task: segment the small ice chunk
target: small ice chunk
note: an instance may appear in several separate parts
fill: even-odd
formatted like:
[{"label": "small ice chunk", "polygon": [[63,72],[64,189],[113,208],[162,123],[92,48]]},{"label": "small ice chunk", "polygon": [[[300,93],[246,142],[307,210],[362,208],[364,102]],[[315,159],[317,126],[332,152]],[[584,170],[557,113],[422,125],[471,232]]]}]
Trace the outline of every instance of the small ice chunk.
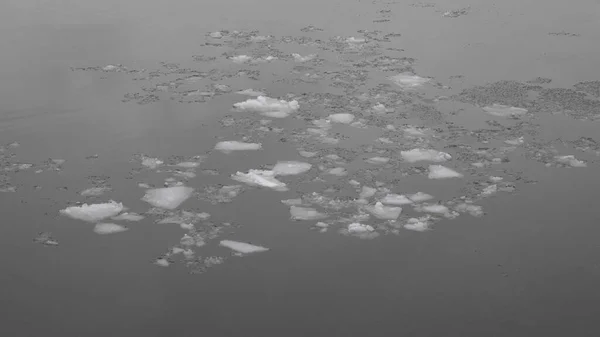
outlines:
[{"label": "small ice chunk", "polygon": [[528,110],[523,108],[513,107],[505,105],[498,104],[494,104],[491,106],[483,107],[483,109],[487,114],[498,117],[508,117],[521,115],[526,114]]},{"label": "small ice chunk", "polygon": [[266,96],[266,94],[264,92],[255,90],[253,89],[247,89],[236,92],[236,93],[242,95],[258,97],[259,96]]},{"label": "small ice chunk", "polygon": [[327,217],[327,215],[319,212],[313,208],[305,207],[291,206],[290,208],[291,220],[318,220],[323,219]]},{"label": "small ice chunk", "polygon": [[400,207],[385,206],[381,202],[377,202],[374,206],[365,206],[365,210],[370,213],[374,216],[379,219],[386,220],[394,220],[398,218],[402,212],[402,208]]},{"label": "small ice chunk", "polygon": [[94,230],[95,233],[103,235],[123,232],[128,230],[128,228],[117,224],[111,223],[100,223],[95,225]]},{"label": "small ice chunk", "polygon": [[220,240],[220,245],[228,248],[233,250],[234,251],[242,254],[246,254],[260,252],[264,252],[269,250],[270,249],[260,246],[254,245],[247,243],[240,242],[229,240],[222,240],[221,242]]},{"label": "small ice chunk", "polygon": [[429,171],[428,178],[431,179],[440,179],[455,178],[459,178],[463,177],[463,174],[441,165],[430,165],[429,167]]},{"label": "small ice chunk", "polygon": [[165,258],[159,258],[155,260],[154,264],[156,264],[158,266],[164,267],[168,267],[170,264],[170,262]]},{"label": "small ice chunk", "polygon": [[350,124],[354,121],[355,117],[353,114],[347,113],[335,113],[337,114],[332,114],[328,116],[328,120],[334,123],[346,124]]},{"label": "small ice chunk", "polygon": [[465,213],[469,213],[471,216],[478,217],[482,216],[484,213],[482,207],[468,203],[462,203],[457,205],[454,209],[458,212]]},{"label": "small ice chunk", "polygon": [[367,163],[377,165],[385,164],[389,162],[390,158],[386,157],[382,157],[376,156],[378,157],[372,157],[365,160]]},{"label": "small ice chunk", "polygon": [[379,103],[377,105],[373,106],[373,110],[376,112],[381,113],[385,113],[387,112],[387,108],[383,104]]},{"label": "small ice chunk", "polygon": [[238,55],[236,56],[231,57],[231,58],[232,61],[237,64],[242,64],[248,62],[252,60],[252,57],[251,57],[247,55]]},{"label": "small ice chunk", "polygon": [[296,161],[280,161],[274,166],[273,171],[275,175],[280,175],[284,176],[301,174],[310,170],[312,165],[308,163]]},{"label": "small ice chunk", "polygon": [[555,160],[560,163],[569,165],[572,167],[586,167],[587,165],[585,162],[577,159],[572,155],[566,155],[564,156],[557,156],[556,155]]},{"label": "small ice chunk", "polygon": [[506,140],[504,141],[506,144],[513,145],[515,146],[520,145],[524,143],[524,137],[522,136],[515,139]]},{"label": "small ice chunk", "polygon": [[300,156],[307,158],[311,158],[316,156],[319,153],[317,152],[312,152],[306,151],[300,150],[302,151],[299,151]]},{"label": "small ice chunk", "polygon": [[367,186],[363,186],[359,196],[360,199],[366,199],[370,198],[375,195],[375,194],[377,191],[377,189],[372,187]]},{"label": "small ice chunk", "polygon": [[444,162],[453,158],[447,153],[431,149],[421,149],[417,148],[407,151],[401,151],[400,153],[402,158],[406,161],[410,163],[414,163],[420,161]]},{"label": "small ice chunk", "polygon": [[148,190],[142,199],[143,201],[147,202],[153,206],[166,209],[175,209],[191,196],[194,189],[189,187],[181,186],[176,186],[172,187],[160,188]]},{"label": "small ice chunk", "polygon": [[164,163],[163,161],[157,158],[145,157],[143,157],[142,160],[141,164],[146,167],[150,169],[155,169],[157,168]]},{"label": "small ice chunk", "polygon": [[504,179],[502,177],[494,176],[490,176],[490,181],[496,183],[500,182]]},{"label": "small ice chunk", "polygon": [[262,145],[259,143],[248,143],[236,141],[223,141],[215,144],[215,149],[224,153],[228,154],[234,151],[245,151],[258,150],[262,149]]},{"label": "small ice chunk", "polygon": [[231,176],[232,179],[249,185],[256,186],[260,186],[269,188],[273,189],[277,191],[288,191],[286,184],[280,181],[275,178],[275,172],[267,170],[256,170],[252,169],[247,173],[239,172],[239,171]]},{"label": "small ice chunk", "polygon": [[422,131],[418,128],[414,126],[409,126],[403,129],[403,130],[408,136],[415,137],[424,137],[428,135]]},{"label": "small ice chunk", "polygon": [[449,208],[444,205],[440,204],[421,204],[423,205],[419,205],[415,206],[415,211],[420,212],[425,212],[443,215],[444,216],[448,218],[454,218],[458,216],[458,213],[452,211],[451,212]]},{"label": "small ice chunk", "polygon": [[219,39],[223,37],[223,34],[219,31],[215,31],[217,32],[212,32],[208,35],[212,38],[214,38]]},{"label": "small ice chunk", "polygon": [[80,194],[81,196],[88,197],[95,196],[99,196],[105,193],[106,192],[111,191],[111,188],[109,187],[93,187],[82,191]]},{"label": "small ice chunk", "polygon": [[344,176],[348,174],[347,170],[345,168],[341,167],[337,167],[329,170],[328,173],[335,176]]},{"label": "small ice chunk", "polygon": [[290,101],[280,100],[275,99],[264,96],[259,96],[255,99],[249,99],[243,102],[235,103],[234,107],[243,111],[253,111],[258,112],[265,116],[273,118],[283,118],[287,117],[292,113],[299,109],[298,101],[294,100]]},{"label": "small ice chunk", "polygon": [[350,37],[346,39],[347,44],[348,43],[355,44],[360,43],[364,43],[366,40],[364,38],[360,38]]},{"label": "small ice chunk", "polygon": [[134,213],[125,212],[111,218],[112,220],[119,221],[140,221],[144,219],[144,216]]},{"label": "small ice chunk", "polygon": [[414,202],[416,202],[416,203],[425,201],[430,200],[434,198],[433,196],[422,192],[417,192],[417,193],[410,195],[408,195],[408,198]]},{"label": "small ice chunk", "polygon": [[427,217],[415,218],[409,218],[404,226],[405,229],[410,230],[421,232],[427,231],[431,229],[430,228],[431,222],[429,221],[430,217],[426,216]]},{"label": "small ice chunk", "polygon": [[349,233],[362,233],[373,232],[374,230],[375,229],[371,226],[358,223],[352,223],[351,225],[350,223],[347,227]]},{"label": "small ice chunk", "polygon": [[425,78],[409,73],[402,73],[388,78],[397,85],[405,89],[417,88],[430,81],[430,78]]},{"label": "small ice chunk", "polygon": [[114,216],[120,213],[124,208],[122,203],[118,203],[112,200],[107,203],[93,204],[84,204],[80,206],[74,206],[68,207],[60,211],[61,214],[68,216],[72,218],[89,222],[96,222],[106,218]]},{"label": "small ice chunk", "polygon": [[292,55],[296,63],[297,62],[306,62],[312,60],[316,57],[316,54],[310,54],[306,56],[301,56],[300,54],[294,53]]},{"label": "small ice chunk", "polygon": [[59,245],[58,241],[53,238],[51,234],[52,233],[44,232],[40,232],[37,237],[32,240],[36,243],[38,243],[47,246],[57,246]]},{"label": "small ice chunk", "polygon": [[191,169],[196,168],[200,166],[200,163],[198,162],[192,162],[189,161],[185,162],[181,162],[177,164],[176,165],[176,166],[188,169]]},{"label": "small ice chunk", "polygon": [[496,184],[494,184],[492,185],[487,186],[482,190],[481,195],[484,196],[489,196],[496,193],[498,189]]},{"label": "small ice chunk", "polygon": [[301,198],[297,198],[295,199],[291,199],[281,200],[281,201],[284,205],[291,206],[300,206],[304,203],[303,202]]},{"label": "small ice chunk", "polygon": [[414,202],[404,195],[392,194],[388,194],[379,201],[384,204],[401,206],[402,205],[412,204]]}]

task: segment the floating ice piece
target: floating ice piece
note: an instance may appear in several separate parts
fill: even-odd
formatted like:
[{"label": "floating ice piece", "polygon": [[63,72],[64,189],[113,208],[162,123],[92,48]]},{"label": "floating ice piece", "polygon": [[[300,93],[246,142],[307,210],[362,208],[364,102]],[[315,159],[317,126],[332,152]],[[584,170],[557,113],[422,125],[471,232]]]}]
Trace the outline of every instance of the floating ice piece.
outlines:
[{"label": "floating ice piece", "polygon": [[288,191],[286,184],[280,181],[275,178],[275,172],[267,170],[256,170],[252,169],[247,173],[239,172],[239,171],[231,176],[232,179],[249,185],[256,186],[260,186],[269,188],[273,189],[277,191]]},{"label": "floating ice piece", "polygon": [[181,186],[173,186],[175,187],[160,188],[148,190],[142,199],[144,201],[150,204],[155,207],[167,209],[175,209],[191,196],[194,189],[189,187]]},{"label": "floating ice piece", "polygon": [[429,167],[429,171],[428,178],[431,179],[439,179],[456,178],[460,178],[464,175],[444,166],[440,165],[430,165]]},{"label": "floating ice piece", "polygon": [[103,235],[123,232],[128,230],[128,228],[117,224],[111,223],[100,223],[95,225],[94,230],[95,233]]},{"label": "floating ice piece", "polygon": [[335,176],[346,176],[348,173],[346,169],[342,167],[337,167],[329,170],[328,173]]},{"label": "floating ice piece", "polygon": [[308,163],[296,161],[279,161],[272,170],[275,175],[279,175],[283,176],[300,174],[308,171],[311,169],[312,165]]},{"label": "floating ice piece", "polygon": [[150,169],[155,169],[157,168],[164,163],[163,161],[157,158],[145,157],[143,157],[142,160],[141,164],[146,167]]},{"label": "floating ice piece", "polygon": [[187,224],[191,224],[196,223],[200,221],[208,220],[211,216],[209,213],[203,212],[198,213],[181,210],[182,211],[169,212],[169,216],[157,221],[157,224],[180,224],[178,225]]},{"label": "floating ice piece", "polygon": [[405,89],[417,88],[430,81],[430,78],[425,78],[409,73],[402,73],[388,78],[399,86]]},{"label": "floating ice piece", "polygon": [[424,137],[428,135],[420,129],[414,126],[409,126],[403,129],[403,130],[408,136],[417,137]]},{"label": "floating ice piece", "polygon": [[414,202],[418,203],[421,202],[433,199],[434,197],[431,195],[421,192],[417,192],[417,193],[410,195],[408,195],[408,198]]},{"label": "floating ice piece", "polygon": [[234,151],[245,151],[258,150],[262,149],[262,144],[258,143],[248,143],[236,141],[223,141],[216,144],[214,149],[222,152],[228,154]]},{"label": "floating ice piece", "polygon": [[327,215],[319,212],[313,208],[304,207],[292,206],[290,208],[291,220],[318,220],[323,219],[327,217]]},{"label": "floating ice piece", "polygon": [[231,59],[234,63],[241,64],[248,62],[252,60],[252,57],[251,57],[247,55],[239,55],[231,57]]},{"label": "floating ice piece", "polygon": [[303,205],[303,202],[301,198],[297,198],[295,199],[291,199],[281,200],[281,201],[284,205],[291,206],[299,206]]},{"label": "floating ice piece", "polygon": [[458,212],[465,213],[469,213],[471,216],[478,217],[482,216],[484,213],[482,207],[468,203],[463,203],[456,205],[454,209]]},{"label": "floating ice piece", "polygon": [[376,156],[378,157],[372,157],[365,160],[367,163],[376,165],[385,164],[389,162],[390,158],[386,157],[382,157]]},{"label": "floating ice piece", "polygon": [[348,225],[347,228],[343,228],[339,231],[343,234],[357,237],[363,239],[372,239],[380,235],[376,231],[375,233],[375,229],[371,226],[362,224],[356,222]]},{"label": "floating ice piece", "polygon": [[328,120],[334,123],[346,124],[350,124],[354,121],[355,117],[353,114],[347,113],[335,113],[337,114],[332,114],[328,116]]},{"label": "floating ice piece", "polygon": [[316,56],[316,54],[310,54],[306,56],[301,56],[300,54],[294,53],[292,55],[295,61],[298,62],[305,62],[313,60]]},{"label": "floating ice piece", "polygon": [[408,151],[401,151],[400,153],[402,158],[406,161],[410,163],[414,163],[420,161],[444,162],[453,158],[447,153],[431,149],[422,149],[416,148]]},{"label": "floating ice piece", "polygon": [[392,194],[388,194],[379,201],[384,204],[401,206],[402,205],[412,204],[414,202],[404,195]]},{"label": "floating ice piece", "polygon": [[112,200],[107,203],[93,204],[84,204],[80,206],[74,206],[68,207],[60,211],[61,214],[68,216],[72,218],[89,222],[96,222],[106,218],[114,216],[120,213],[124,208],[122,203],[118,203]]},{"label": "floating ice piece", "polygon": [[80,194],[81,196],[88,197],[95,196],[99,196],[105,193],[106,192],[111,191],[111,188],[109,187],[92,187],[94,188],[89,188],[85,190],[83,190]]},{"label": "floating ice piece", "polygon": [[200,166],[200,163],[198,162],[192,162],[188,161],[184,162],[181,162],[175,165],[182,168],[191,169],[196,168]]},{"label": "floating ice piece", "polygon": [[367,186],[363,186],[359,196],[360,199],[366,199],[370,198],[375,195],[375,194],[377,191],[377,189],[372,187]]},{"label": "floating ice piece", "polygon": [[386,220],[394,220],[398,218],[402,212],[402,208],[400,207],[385,206],[381,202],[377,202],[374,206],[365,206],[365,210],[370,213],[374,216],[379,219]]},{"label": "floating ice piece", "polygon": [[161,267],[167,267],[171,264],[170,263],[166,258],[159,258],[155,260],[154,264]]},{"label": "floating ice piece", "polygon": [[212,38],[214,38],[219,39],[223,37],[223,34],[219,31],[215,31],[217,32],[212,32],[208,35]]},{"label": "floating ice piece", "polygon": [[299,151],[300,156],[307,158],[311,158],[316,156],[318,153],[319,152],[314,152],[306,151],[300,150],[302,151]]},{"label": "floating ice piece", "polygon": [[498,117],[508,117],[522,115],[527,113],[528,111],[527,109],[498,104],[494,104],[491,106],[483,107],[483,109],[487,114]]},{"label": "floating ice piece", "polygon": [[487,186],[482,190],[481,195],[486,197],[496,193],[498,190],[497,185],[495,184]]},{"label": "floating ice piece", "polygon": [[373,106],[373,110],[378,113],[384,113],[388,112],[388,109],[383,104],[379,103],[377,105]]},{"label": "floating ice piece", "polygon": [[444,216],[448,218],[454,218],[459,215],[455,212],[451,212],[449,208],[441,204],[421,204],[423,205],[419,205],[415,206],[415,211],[420,212],[425,212],[443,215]]},{"label": "floating ice piece", "polygon": [[524,137],[522,136],[514,139],[506,140],[505,139],[504,143],[515,146],[520,145],[524,143]]},{"label": "floating ice piece", "polygon": [[111,218],[112,220],[119,221],[140,221],[144,219],[144,216],[134,213],[125,212]]},{"label": "floating ice piece", "polygon": [[557,156],[556,155],[555,160],[560,163],[569,165],[572,167],[586,167],[587,165],[585,162],[577,159],[572,155],[566,155],[564,156]]},{"label": "floating ice piece", "polygon": [[36,243],[38,243],[47,246],[57,246],[60,244],[52,237],[51,233],[45,232],[40,232],[37,237],[32,240]]},{"label": "floating ice piece", "polygon": [[501,182],[504,178],[496,176],[490,176],[490,181],[496,183]]},{"label": "floating ice piece", "polygon": [[220,245],[231,249],[236,252],[243,254],[247,254],[259,252],[264,252],[270,249],[260,246],[254,245],[247,243],[240,242],[229,240],[220,240]]},{"label": "floating ice piece", "polygon": [[421,232],[427,231],[430,230],[431,223],[430,218],[431,220],[430,216],[424,216],[426,217],[414,218],[409,218],[404,226],[405,229],[410,230]]},{"label": "floating ice piece", "polygon": [[246,90],[242,90],[235,93],[248,96],[255,96],[253,97],[262,96],[266,96],[266,94],[264,92],[251,89],[244,89]]},{"label": "floating ice piece", "polygon": [[356,43],[364,43],[366,40],[362,38],[361,38],[350,37],[346,39],[346,42],[349,43],[353,44]]},{"label": "floating ice piece", "polygon": [[234,107],[241,110],[258,112],[265,116],[273,118],[284,118],[289,116],[289,115],[300,108],[297,100],[288,101],[275,99],[264,96],[259,96],[255,99],[249,99],[243,102],[235,103]]}]

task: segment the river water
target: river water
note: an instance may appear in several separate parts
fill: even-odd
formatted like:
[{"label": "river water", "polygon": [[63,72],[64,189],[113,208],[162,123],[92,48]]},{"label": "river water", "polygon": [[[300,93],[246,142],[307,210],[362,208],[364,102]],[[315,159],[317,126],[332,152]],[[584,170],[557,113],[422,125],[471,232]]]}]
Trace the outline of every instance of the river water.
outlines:
[{"label": "river water", "polygon": [[[1,282],[0,329],[3,336],[385,336],[597,336],[600,332],[595,312],[600,300],[599,208],[600,100],[599,38],[600,6],[597,1],[560,2],[556,1],[302,1],[77,1],[5,0],[0,6],[0,209],[4,217],[0,229]],[[417,191],[431,196],[431,200],[417,200]],[[113,218],[124,211],[140,217]],[[403,195],[401,207],[388,201]]]}]

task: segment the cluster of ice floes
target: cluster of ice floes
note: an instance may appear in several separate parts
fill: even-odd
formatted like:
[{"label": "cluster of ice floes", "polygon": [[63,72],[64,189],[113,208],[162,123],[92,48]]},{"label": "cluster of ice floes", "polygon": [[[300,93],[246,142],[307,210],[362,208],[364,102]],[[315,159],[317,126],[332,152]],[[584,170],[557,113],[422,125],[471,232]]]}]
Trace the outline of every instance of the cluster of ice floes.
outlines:
[{"label": "cluster of ice floes", "polygon": [[87,222],[95,223],[94,232],[98,234],[110,234],[122,232],[128,230],[127,227],[113,223],[100,222],[108,218],[119,218],[118,214],[127,209],[122,204],[111,200],[107,203],[89,204],[84,204],[80,206],[71,206],[59,211],[63,215],[77,220],[81,220]]}]

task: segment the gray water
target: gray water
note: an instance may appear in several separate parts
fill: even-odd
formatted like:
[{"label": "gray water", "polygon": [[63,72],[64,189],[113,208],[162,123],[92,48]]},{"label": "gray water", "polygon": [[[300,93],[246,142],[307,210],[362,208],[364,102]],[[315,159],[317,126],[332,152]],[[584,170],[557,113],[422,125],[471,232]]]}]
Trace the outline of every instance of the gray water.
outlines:
[{"label": "gray water", "polygon": [[[599,2],[595,1],[562,2],[556,1],[343,1],[55,1],[7,0],[0,5],[0,87],[1,200],[0,253],[2,257],[0,330],[1,336],[389,336],[597,336],[600,331],[595,312],[599,303],[600,247],[597,241],[600,138]],[[451,209],[466,200],[482,207],[484,215],[437,216],[429,231],[418,232],[403,228],[408,218],[425,216],[407,205],[396,223],[371,218],[361,222],[371,225],[378,237],[356,237],[343,230],[363,207],[356,203],[361,186],[380,187],[370,204],[387,193],[429,193]],[[162,218],[142,199],[146,191],[138,183],[161,188],[170,177],[196,190],[177,210],[211,213],[210,220],[196,222],[196,228],[221,230],[201,247],[193,247],[195,260],[169,253],[187,231],[176,224],[156,224]],[[98,236],[92,224],[64,216],[59,211],[79,203],[102,203],[113,199],[146,218],[138,222],[111,221],[127,227],[128,231]],[[310,172],[278,178],[289,186],[286,192],[250,186],[230,179],[235,172],[269,167],[285,159],[312,163]],[[310,196],[312,192],[352,204],[340,211],[318,202],[307,205],[327,214],[328,230],[321,234],[313,221],[293,221],[282,200]],[[286,118],[268,118],[257,113],[232,109],[233,104],[254,98],[234,93],[248,88],[263,90],[270,97],[299,102],[299,109]],[[440,164],[461,172],[465,177],[438,181],[426,178],[429,162],[405,163],[398,152],[414,148],[430,148],[449,153],[453,159]],[[340,142],[331,145],[306,131],[331,113],[353,113],[360,125],[335,125],[325,132]],[[207,186],[242,185],[244,190],[229,203],[210,203],[202,196]],[[225,154],[214,150],[216,142],[229,140],[262,143],[262,150]],[[218,243],[226,239],[269,247],[269,251],[238,256]],[[421,87],[401,88],[388,78],[403,72],[431,79]],[[506,118],[484,112],[495,103],[528,110],[525,114]],[[178,176],[172,163],[201,161],[192,178]],[[271,62],[235,64],[231,56],[279,57]],[[84,197],[80,192],[95,185],[111,188],[99,197]],[[403,129],[410,125],[427,128],[427,136],[410,138]],[[141,165],[142,156],[160,159],[165,163],[154,169]],[[497,193],[487,196],[481,192],[494,185],[489,176],[502,177]],[[363,159],[376,156],[391,158],[387,165],[369,165]],[[335,178],[325,171],[338,166],[346,167],[349,175]],[[297,64],[290,54],[317,55],[315,60]],[[586,167],[575,167],[556,158],[570,154]],[[382,102],[391,111],[379,114],[371,107]],[[154,263],[163,256],[172,262],[166,269]],[[311,159],[298,155],[300,149],[319,153]],[[59,243],[35,240],[41,232]],[[220,265],[205,263],[211,256],[223,260]],[[259,127],[265,118],[273,129]],[[524,138],[513,146],[504,142]],[[366,41],[348,43],[350,37]]]}]

